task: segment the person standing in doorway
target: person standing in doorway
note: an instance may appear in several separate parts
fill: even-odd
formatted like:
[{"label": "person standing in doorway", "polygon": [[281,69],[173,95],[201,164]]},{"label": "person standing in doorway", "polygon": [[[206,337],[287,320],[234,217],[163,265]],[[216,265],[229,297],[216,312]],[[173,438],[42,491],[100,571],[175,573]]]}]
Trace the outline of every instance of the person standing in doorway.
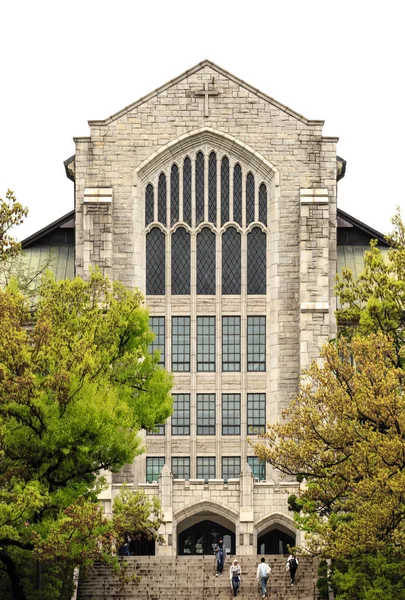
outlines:
[{"label": "person standing in doorway", "polygon": [[239,563],[237,559],[236,558],[230,568],[230,579],[231,587],[233,591],[233,596],[237,596],[240,585],[241,575],[241,569]]},{"label": "person standing in doorway", "polygon": [[298,568],[298,559],[292,554],[290,554],[287,560],[286,565],[286,569],[288,573],[289,571],[291,581],[291,585],[294,585],[296,572]]},{"label": "person standing in doorway", "polygon": [[216,563],[216,575],[217,577],[221,575],[223,571],[225,560],[226,553],[226,549],[222,539],[221,537],[215,547]]},{"label": "person standing in doorway", "polygon": [[260,562],[257,568],[257,579],[261,584],[262,598],[266,598],[266,589],[268,580],[271,572],[271,568],[266,562],[264,557],[262,557]]}]

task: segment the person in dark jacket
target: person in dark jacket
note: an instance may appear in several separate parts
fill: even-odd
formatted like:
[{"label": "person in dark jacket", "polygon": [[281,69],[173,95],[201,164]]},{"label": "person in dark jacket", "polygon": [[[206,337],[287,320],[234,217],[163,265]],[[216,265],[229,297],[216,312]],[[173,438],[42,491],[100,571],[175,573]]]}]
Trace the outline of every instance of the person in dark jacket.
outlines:
[{"label": "person in dark jacket", "polygon": [[225,561],[226,553],[226,548],[223,542],[223,538],[220,538],[214,549],[216,557],[216,576],[218,576],[222,575],[223,570]]}]

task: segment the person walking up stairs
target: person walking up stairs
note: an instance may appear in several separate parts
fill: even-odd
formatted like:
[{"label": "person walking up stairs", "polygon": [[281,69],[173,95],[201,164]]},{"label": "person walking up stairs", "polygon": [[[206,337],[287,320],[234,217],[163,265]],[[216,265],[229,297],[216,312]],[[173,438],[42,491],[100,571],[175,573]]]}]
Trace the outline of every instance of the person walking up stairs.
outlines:
[{"label": "person walking up stairs", "polygon": [[257,579],[261,584],[262,598],[266,598],[266,592],[267,584],[271,571],[271,567],[265,562],[265,558],[263,556],[257,568]]}]

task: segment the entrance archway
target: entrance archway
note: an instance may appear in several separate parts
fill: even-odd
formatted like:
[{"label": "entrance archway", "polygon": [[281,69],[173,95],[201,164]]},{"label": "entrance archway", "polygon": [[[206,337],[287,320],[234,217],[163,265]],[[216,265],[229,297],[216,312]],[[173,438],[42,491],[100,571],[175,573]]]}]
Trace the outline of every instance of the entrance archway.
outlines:
[{"label": "entrance archway", "polygon": [[295,537],[288,533],[277,528],[273,528],[258,537],[257,542],[257,554],[289,554],[288,546],[293,547],[296,542]]},{"label": "entrance archway", "polygon": [[213,554],[213,550],[215,545],[219,539],[223,539],[228,554],[235,554],[235,533],[231,530],[223,525],[211,520],[206,519],[192,525],[180,533],[178,537],[178,555],[198,555]]}]

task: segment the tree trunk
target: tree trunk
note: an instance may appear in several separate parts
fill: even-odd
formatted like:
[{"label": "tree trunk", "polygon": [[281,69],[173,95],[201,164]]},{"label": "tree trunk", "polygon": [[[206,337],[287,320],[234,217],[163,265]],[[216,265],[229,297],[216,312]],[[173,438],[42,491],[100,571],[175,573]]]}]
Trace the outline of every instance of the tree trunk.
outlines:
[{"label": "tree trunk", "polygon": [[24,592],[21,586],[20,579],[15,565],[12,559],[8,554],[3,551],[0,551],[0,559],[3,563],[5,567],[11,583],[12,590],[13,596],[13,600],[27,600]]}]

